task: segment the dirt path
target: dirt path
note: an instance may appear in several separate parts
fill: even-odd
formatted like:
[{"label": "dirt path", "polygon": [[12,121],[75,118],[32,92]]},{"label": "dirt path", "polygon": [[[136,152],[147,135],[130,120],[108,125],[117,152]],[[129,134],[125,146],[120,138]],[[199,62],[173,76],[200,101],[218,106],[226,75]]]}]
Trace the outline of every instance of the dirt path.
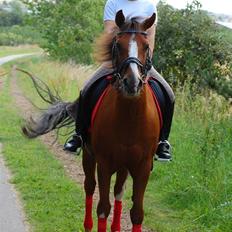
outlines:
[{"label": "dirt path", "polygon": [[11,55],[3,57],[0,58],[0,65],[4,65],[3,64],[13,60],[29,56],[31,56],[39,53],[24,53],[26,54]]},{"label": "dirt path", "polygon": [[[84,179],[84,175],[81,163],[81,157],[77,157],[68,153],[64,151],[62,145],[61,145],[57,143],[53,144],[54,139],[55,135],[51,133],[48,134],[41,137],[42,141],[55,156],[58,160],[60,160],[63,165],[66,172],[74,181],[83,186]],[[11,92],[11,93],[15,100],[16,104],[21,110],[22,115],[25,119],[26,118],[30,116],[32,111],[34,111],[34,108],[28,100],[26,99],[21,90],[17,84],[17,75],[15,71],[12,71]],[[131,223],[129,214],[129,210],[126,210],[126,213],[124,210],[122,217],[122,222],[121,227],[123,232],[127,232],[131,231]],[[95,202],[98,198],[98,190],[97,187],[94,195],[95,199]],[[152,230],[149,230],[144,228],[143,231],[146,232],[152,232]],[[112,219],[112,215],[110,215],[110,220]],[[111,202],[113,202],[112,200],[111,198]]]}]

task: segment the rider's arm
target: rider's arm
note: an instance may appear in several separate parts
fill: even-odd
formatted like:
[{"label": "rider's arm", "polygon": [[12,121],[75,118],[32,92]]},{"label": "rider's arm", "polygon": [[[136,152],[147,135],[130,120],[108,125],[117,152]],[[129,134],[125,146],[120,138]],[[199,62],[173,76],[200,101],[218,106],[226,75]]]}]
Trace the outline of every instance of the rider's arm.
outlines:
[{"label": "rider's arm", "polygon": [[[153,53],[154,48],[155,38],[156,25],[154,24],[152,27],[147,30],[148,34],[148,39],[150,48],[152,53]],[[111,20],[107,20],[105,21],[104,22],[104,28],[105,32],[110,33],[111,33],[117,28],[117,24],[116,26],[115,21]]]}]

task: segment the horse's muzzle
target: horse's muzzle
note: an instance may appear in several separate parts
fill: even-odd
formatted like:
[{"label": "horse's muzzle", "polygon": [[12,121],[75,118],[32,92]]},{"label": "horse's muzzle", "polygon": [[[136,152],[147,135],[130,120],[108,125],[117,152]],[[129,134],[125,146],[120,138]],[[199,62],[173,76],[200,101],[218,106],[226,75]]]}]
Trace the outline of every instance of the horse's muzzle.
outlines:
[{"label": "horse's muzzle", "polygon": [[141,79],[133,77],[134,78],[130,77],[132,78],[127,78],[123,79],[123,94],[127,95],[128,96],[134,96],[139,95],[141,89],[143,84],[143,81]]}]

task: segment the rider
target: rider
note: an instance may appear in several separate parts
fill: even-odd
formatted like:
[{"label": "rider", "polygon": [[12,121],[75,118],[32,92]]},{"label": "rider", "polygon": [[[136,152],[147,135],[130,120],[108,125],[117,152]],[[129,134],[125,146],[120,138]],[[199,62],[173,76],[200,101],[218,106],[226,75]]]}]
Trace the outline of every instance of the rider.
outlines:
[{"label": "rider", "polygon": [[[107,0],[104,11],[104,28],[106,33],[112,33],[117,27],[114,20],[115,20],[116,14],[119,10],[123,10],[123,14],[125,15],[126,19],[136,18],[142,21],[151,16],[154,12],[157,13],[155,0]],[[148,74],[153,77],[158,81],[162,88],[164,93],[165,99],[166,108],[163,120],[163,128],[161,129],[160,142],[156,154],[155,159],[162,161],[169,161],[172,159],[171,154],[171,147],[168,141],[168,139],[171,127],[173,113],[174,111],[174,94],[170,86],[160,74],[152,67]],[[107,63],[103,63],[100,67],[96,72],[90,79],[86,84],[82,91],[82,95],[96,80],[113,72],[113,70],[108,67]],[[75,152],[82,144],[82,140],[77,127],[76,129],[76,135],[64,145],[64,150]],[[147,30],[149,44],[152,54],[154,49],[155,35],[157,19],[155,23],[151,28]]]}]

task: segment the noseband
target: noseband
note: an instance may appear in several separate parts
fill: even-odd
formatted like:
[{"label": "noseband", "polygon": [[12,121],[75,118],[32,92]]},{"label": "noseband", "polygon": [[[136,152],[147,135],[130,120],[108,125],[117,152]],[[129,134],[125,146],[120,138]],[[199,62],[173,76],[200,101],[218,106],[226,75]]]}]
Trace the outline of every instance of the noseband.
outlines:
[{"label": "noseband", "polygon": [[[150,48],[148,46],[146,53],[146,60],[144,65],[138,58],[134,57],[129,57],[124,60],[118,65],[117,64],[117,60],[119,52],[117,46],[116,37],[115,37],[112,48],[112,52],[114,71],[114,79],[122,79],[122,71],[126,69],[127,68],[129,64],[134,63],[140,68],[142,75],[142,80],[143,82],[146,77],[148,72],[151,68],[152,67],[151,52]],[[136,34],[141,34],[145,36],[147,36],[147,33],[143,31],[131,30],[128,30],[120,32],[116,35],[120,35],[128,33],[131,34],[135,33]]]}]

